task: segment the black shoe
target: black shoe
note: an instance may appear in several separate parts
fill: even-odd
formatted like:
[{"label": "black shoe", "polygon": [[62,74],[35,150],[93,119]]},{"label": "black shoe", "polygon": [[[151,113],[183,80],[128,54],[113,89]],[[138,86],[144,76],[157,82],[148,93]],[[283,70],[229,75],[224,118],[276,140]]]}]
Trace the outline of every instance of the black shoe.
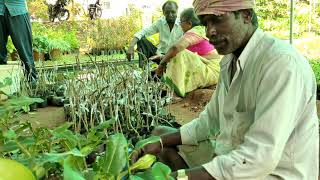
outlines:
[{"label": "black shoe", "polygon": [[7,62],[0,62],[0,65],[7,65]]}]

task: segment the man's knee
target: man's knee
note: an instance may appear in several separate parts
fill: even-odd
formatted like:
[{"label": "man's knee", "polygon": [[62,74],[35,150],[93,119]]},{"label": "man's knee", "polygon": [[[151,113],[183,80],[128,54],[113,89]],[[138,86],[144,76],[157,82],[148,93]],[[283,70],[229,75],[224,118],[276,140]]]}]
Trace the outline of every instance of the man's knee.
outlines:
[{"label": "man's knee", "polygon": [[144,36],[142,37],[137,41],[137,45],[144,43],[147,41],[148,41],[146,37]]},{"label": "man's knee", "polygon": [[160,126],[156,127],[152,132],[152,135],[158,136],[171,133],[177,132],[178,130],[174,128],[166,126]]},{"label": "man's knee", "polygon": [[160,151],[159,156],[164,157],[166,158],[164,159],[171,159],[171,160],[176,158],[177,156],[181,157],[178,155],[178,150],[175,148],[165,148],[167,147],[163,148],[161,152]]}]

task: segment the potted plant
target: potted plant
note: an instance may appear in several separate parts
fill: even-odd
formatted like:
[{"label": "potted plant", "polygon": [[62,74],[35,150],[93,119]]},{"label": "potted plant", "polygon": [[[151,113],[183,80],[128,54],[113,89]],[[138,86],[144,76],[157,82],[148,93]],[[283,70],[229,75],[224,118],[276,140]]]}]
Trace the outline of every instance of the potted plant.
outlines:
[{"label": "potted plant", "polygon": [[50,55],[52,59],[56,59],[61,56],[62,51],[63,52],[70,51],[71,48],[69,43],[64,40],[60,39],[50,39],[49,42]]},{"label": "potted plant", "polygon": [[63,40],[65,40],[68,44],[69,42],[70,48],[70,50],[74,52],[78,52],[80,45],[78,38],[77,40],[76,31],[74,30],[68,33],[65,33],[64,38],[63,36]]},{"label": "potted plant", "polygon": [[44,60],[44,53],[48,51],[49,44],[49,40],[46,36],[40,35],[34,35],[33,38],[33,44],[34,60]]}]

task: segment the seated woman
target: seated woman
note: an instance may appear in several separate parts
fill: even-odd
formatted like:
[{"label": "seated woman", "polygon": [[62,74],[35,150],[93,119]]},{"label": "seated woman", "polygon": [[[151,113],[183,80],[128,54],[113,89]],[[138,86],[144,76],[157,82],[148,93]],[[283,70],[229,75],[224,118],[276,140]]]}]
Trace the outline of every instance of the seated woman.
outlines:
[{"label": "seated woman", "polygon": [[205,28],[199,24],[201,24],[192,7],[183,11],[180,16],[180,23],[183,30],[184,34],[178,42],[170,48],[166,54],[162,59],[156,71],[157,75],[162,77],[166,84],[173,88],[175,92],[178,96],[185,97],[187,93],[196,89],[210,86],[217,83],[220,70],[219,61],[219,56],[212,45],[211,45],[206,37]]}]

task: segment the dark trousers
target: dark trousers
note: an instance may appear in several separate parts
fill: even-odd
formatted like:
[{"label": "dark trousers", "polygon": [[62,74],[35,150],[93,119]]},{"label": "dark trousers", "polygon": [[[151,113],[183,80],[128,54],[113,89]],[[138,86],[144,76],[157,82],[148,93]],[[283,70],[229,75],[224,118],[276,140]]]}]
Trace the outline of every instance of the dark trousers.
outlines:
[{"label": "dark trousers", "polygon": [[22,62],[24,69],[24,73],[26,77],[29,81],[35,81],[37,78],[37,73],[34,62],[33,58],[32,41],[32,34],[31,25],[30,21],[29,14],[25,14],[16,16],[10,16],[9,12],[7,8],[5,8],[4,16],[0,15],[0,64],[7,64],[7,51],[6,46],[8,39],[9,34],[15,47],[16,48]]},{"label": "dark trousers", "polygon": [[155,55],[156,55],[157,49],[151,42],[146,39],[146,37],[142,37],[137,43],[137,49],[139,53],[138,52],[139,60],[139,67],[141,67],[142,68],[146,63],[148,59],[149,58]]}]

